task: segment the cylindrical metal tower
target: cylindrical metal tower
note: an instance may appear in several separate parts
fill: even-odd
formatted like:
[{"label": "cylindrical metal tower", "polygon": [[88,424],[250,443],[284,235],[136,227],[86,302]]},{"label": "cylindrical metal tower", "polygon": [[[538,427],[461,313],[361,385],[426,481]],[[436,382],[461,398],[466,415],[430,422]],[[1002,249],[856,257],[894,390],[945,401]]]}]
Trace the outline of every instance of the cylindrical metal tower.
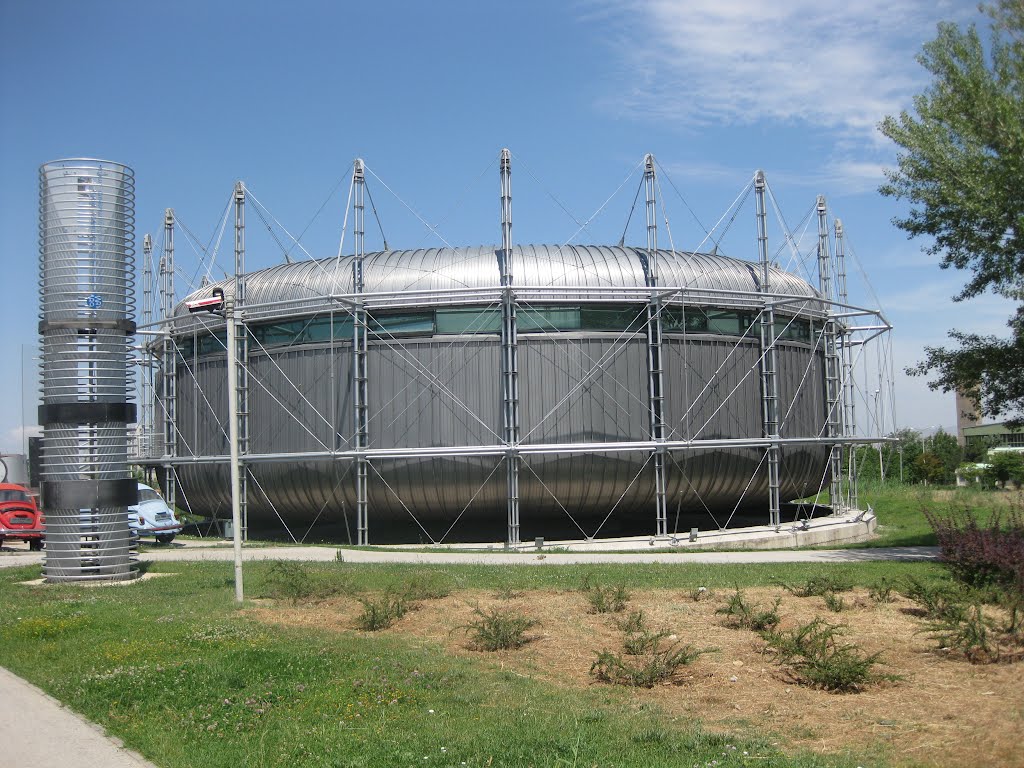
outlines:
[{"label": "cylindrical metal tower", "polygon": [[135,421],[135,405],[129,402],[133,372],[130,360],[134,330],[134,172],[127,166],[104,160],[72,159],[49,162],[40,167],[40,330],[42,353],[42,401],[38,420],[44,429],[42,468],[42,499],[46,516],[46,554],[43,574],[47,581],[122,580],[137,575],[126,507],[137,502],[137,484],[128,474],[127,424]]}]

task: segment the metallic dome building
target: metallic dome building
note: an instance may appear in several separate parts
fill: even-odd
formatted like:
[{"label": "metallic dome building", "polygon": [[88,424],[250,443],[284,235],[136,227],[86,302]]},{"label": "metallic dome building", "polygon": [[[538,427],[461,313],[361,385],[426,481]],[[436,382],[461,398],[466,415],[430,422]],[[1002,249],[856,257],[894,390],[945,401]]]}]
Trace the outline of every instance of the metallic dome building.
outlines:
[{"label": "metallic dome building", "polygon": [[230,505],[228,403],[232,388],[226,367],[224,318],[188,312],[189,301],[218,291],[235,304],[244,328],[237,398],[248,526],[273,522],[301,532],[317,525],[357,540],[441,541],[573,537],[639,533],[669,536],[692,527],[725,528],[754,511],[756,522],[779,525],[784,501],[813,495],[832,482],[833,498],[855,501],[839,484],[841,445],[856,440],[843,398],[852,332],[846,318],[870,312],[848,311],[838,318],[828,279],[817,287],[769,263],[764,234],[763,174],[753,181],[758,203],[758,261],[658,248],[654,212],[653,159],[647,158],[648,247],[512,244],[509,157],[502,155],[502,244],[477,247],[362,252],[362,166],[355,164],[355,255],[287,263],[246,274],[240,210],[236,217],[236,277],[200,288],[177,306],[162,325],[162,374],[157,376],[154,413],[164,413],[165,437],[152,460],[193,509],[223,515]]}]

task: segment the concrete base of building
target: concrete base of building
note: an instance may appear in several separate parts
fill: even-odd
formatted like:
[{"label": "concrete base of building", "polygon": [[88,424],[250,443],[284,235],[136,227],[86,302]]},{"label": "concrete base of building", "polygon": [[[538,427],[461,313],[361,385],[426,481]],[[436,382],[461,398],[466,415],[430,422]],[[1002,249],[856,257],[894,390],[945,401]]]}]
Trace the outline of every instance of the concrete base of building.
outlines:
[{"label": "concrete base of building", "polygon": [[[877,526],[877,516],[870,510],[859,510],[785,523],[777,528],[770,526],[754,526],[737,529],[707,530],[694,529],[665,536],[643,536],[566,540],[548,540],[540,538],[524,542],[511,548],[520,551],[597,552],[606,551],[648,551],[652,549],[693,550],[762,550],[838,546],[861,543],[874,537]],[[501,542],[444,544],[444,548],[454,550],[498,550],[509,549]],[[386,549],[420,549],[423,545],[394,545]]]}]

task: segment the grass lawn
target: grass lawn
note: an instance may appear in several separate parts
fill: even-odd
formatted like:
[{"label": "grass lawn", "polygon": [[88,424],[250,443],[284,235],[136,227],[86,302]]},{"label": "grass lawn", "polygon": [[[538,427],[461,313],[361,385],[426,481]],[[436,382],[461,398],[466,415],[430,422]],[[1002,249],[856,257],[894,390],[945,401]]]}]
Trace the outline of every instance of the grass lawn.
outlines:
[{"label": "grass lawn", "polygon": [[862,507],[870,503],[878,518],[878,539],[850,547],[935,546],[937,541],[922,511],[928,509],[943,513],[951,510],[969,509],[975,512],[980,522],[985,523],[995,510],[1008,510],[1014,505],[1021,507],[1022,492],[990,491],[973,488],[885,485],[875,483],[861,485],[859,496]]},{"label": "grass lawn", "polygon": [[[337,632],[318,626],[278,626],[261,622],[233,606],[230,563],[162,563],[147,567],[150,574],[177,574],[126,585],[102,587],[18,585],[39,575],[39,567],[0,570],[0,632],[4,665],[107,729],[159,766],[695,766],[784,766],[884,764],[884,756],[786,754],[781,735],[739,723],[727,734],[705,732],[696,720],[673,717],[624,688],[605,685],[566,689],[486,658],[468,658],[446,653],[442,644],[399,633]],[[529,567],[360,565],[337,563],[302,566],[309,580],[293,583],[270,576],[273,563],[253,563],[245,568],[249,595],[280,598],[261,607],[290,604],[303,590],[318,595],[411,588],[426,596],[454,590],[578,590],[584,578],[641,589],[731,588],[801,581],[825,571],[860,586],[911,575],[928,580],[946,580],[941,566],[925,563],[804,564],[721,566],[687,564]]]}]

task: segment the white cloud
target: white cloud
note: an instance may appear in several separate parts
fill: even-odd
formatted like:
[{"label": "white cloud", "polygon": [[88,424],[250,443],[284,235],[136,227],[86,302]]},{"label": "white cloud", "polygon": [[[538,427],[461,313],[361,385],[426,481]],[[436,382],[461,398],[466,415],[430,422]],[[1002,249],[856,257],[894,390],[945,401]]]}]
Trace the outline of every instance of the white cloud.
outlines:
[{"label": "white cloud", "polygon": [[[938,20],[965,17],[966,5],[924,0],[861,0],[855,3],[823,0],[685,0],[634,0],[595,17],[617,28],[609,44],[619,58],[623,83],[606,105],[617,110],[698,126],[720,124],[745,126],[765,121],[808,124],[829,129],[861,146],[878,143],[875,127],[883,116],[900,111],[926,78],[914,57],[923,42],[933,37]],[[839,161],[835,167],[855,175],[877,177],[876,169],[855,161]]]}]

